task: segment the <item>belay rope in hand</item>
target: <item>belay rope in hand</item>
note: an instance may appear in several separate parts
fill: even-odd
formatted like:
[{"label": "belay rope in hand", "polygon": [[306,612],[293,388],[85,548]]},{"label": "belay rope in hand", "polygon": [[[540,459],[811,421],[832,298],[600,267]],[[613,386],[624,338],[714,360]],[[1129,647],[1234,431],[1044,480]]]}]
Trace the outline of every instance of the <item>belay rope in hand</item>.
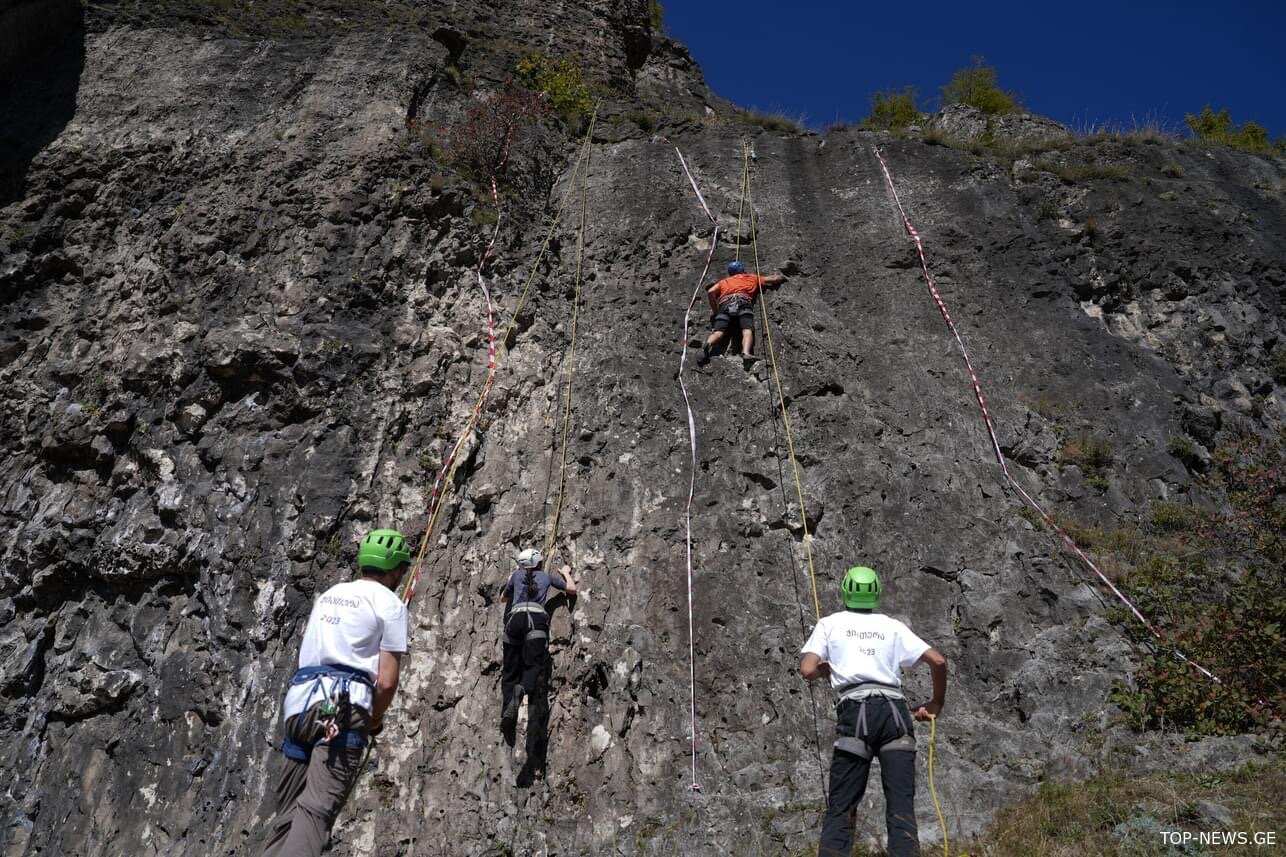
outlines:
[{"label": "belay rope in hand", "polygon": [[934,772],[934,766],[936,739],[936,716],[930,718],[930,736],[928,758],[928,781],[931,797],[938,819],[943,839],[943,857],[949,857],[948,836],[947,826],[940,806],[935,785]]}]

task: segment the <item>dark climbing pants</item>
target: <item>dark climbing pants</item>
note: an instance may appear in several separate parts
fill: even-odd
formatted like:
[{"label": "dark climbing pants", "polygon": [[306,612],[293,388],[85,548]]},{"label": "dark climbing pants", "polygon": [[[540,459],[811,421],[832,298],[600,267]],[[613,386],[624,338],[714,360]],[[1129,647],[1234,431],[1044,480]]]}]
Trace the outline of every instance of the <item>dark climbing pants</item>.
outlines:
[{"label": "dark climbing pants", "polygon": [[[852,701],[841,703],[836,733],[841,737],[856,737],[864,739],[879,760],[885,798],[888,839],[887,853],[892,857],[915,857],[919,855],[918,832],[914,814],[916,752],[884,746],[913,730],[910,712],[905,701],[870,696],[865,702],[865,735],[858,735],[860,702]],[[830,774],[830,793],[819,846],[819,857],[847,857],[851,854],[853,834],[851,813],[863,796],[867,786],[871,760],[836,747],[833,752]],[[903,728],[894,715],[893,706],[897,706]]]},{"label": "dark climbing pants", "polygon": [[[282,756],[285,767],[276,790],[277,805],[275,821],[263,857],[318,857],[326,845],[330,831],[360,771],[364,748],[320,745],[313,747],[309,761],[301,762]],[[320,702],[303,713],[289,718],[285,726],[286,735],[298,744],[311,745],[322,734],[318,727]],[[370,715],[364,708],[347,706],[348,718],[339,724],[342,729],[369,733]]]},{"label": "dark climbing pants", "polygon": [[517,687],[521,687],[528,697],[533,695],[548,658],[549,616],[543,612],[524,612],[512,612],[506,622],[503,650],[502,693],[502,710],[507,706]]}]

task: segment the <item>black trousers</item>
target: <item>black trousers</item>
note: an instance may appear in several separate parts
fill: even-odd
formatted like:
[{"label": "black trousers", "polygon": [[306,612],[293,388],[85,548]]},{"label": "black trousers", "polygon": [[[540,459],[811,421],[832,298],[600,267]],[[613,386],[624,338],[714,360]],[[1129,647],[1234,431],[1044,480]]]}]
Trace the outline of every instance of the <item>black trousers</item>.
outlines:
[{"label": "black trousers", "polygon": [[527,696],[533,695],[548,658],[549,616],[543,612],[516,612],[510,614],[506,622],[503,649],[502,688],[502,712],[513,696],[516,687],[521,687]]},{"label": "black trousers", "polygon": [[[887,744],[913,731],[913,722],[906,701],[872,697],[865,701],[865,734],[858,735],[860,702],[848,701],[841,705],[837,730],[838,736],[863,738],[878,758],[886,803],[887,853],[892,857],[915,857],[920,854],[914,810],[916,752],[907,750],[884,748]],[[853,834],[850,814],[863,796],[868,782],[871,760],[836,747],[832,757],[828,809],[824,819],[818,857],[847,857],[851,854]],[[901,726],[894,714],[894,705],[901,720]]]}]

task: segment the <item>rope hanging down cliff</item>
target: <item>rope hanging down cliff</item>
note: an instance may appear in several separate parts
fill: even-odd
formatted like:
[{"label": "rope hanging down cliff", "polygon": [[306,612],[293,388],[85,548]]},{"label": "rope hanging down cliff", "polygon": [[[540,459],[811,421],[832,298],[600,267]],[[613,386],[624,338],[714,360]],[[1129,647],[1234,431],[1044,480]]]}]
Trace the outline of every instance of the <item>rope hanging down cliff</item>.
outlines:
[{"label": "rope hanging down cliff", "polygon": [[[768,312],[768,302],[766,293],[761,293],[759,300],[769,364],[774,380],[778,409],[782,421],[795,488],[803,535],[802,539],[807,560],[816,620],[821,618],[815,566],[811,549],[812,540],[808,527],[807,513],[802,488],[802,482],[797,459],[791,424],[784,400],[783,387],[777,360]],[[755,215],[751,185],[750,150],[743,142],[743,206],[749,205],[749,220],[753,261],[756,277],[761,274],[757,242],[757,219]],[[742,215],[739,213],[737,233],[739,242]]]},{"label": "rope hanging down cliff", "polygon": [[885,160],[878,148],[872,150],[881,167],[889,191],[904,229],[914,242],[922,275],[934,302],[957,343],[981,411],[985,428],[995,457],[1005,481],[1026,504],[1041,516],[1065,544],[1130,611],[1139,622],[1176,658],[1195,669],[1208,679],[1222,685],[1223,680],[1175,648],[1164,645],[1165,641],[1161,633],[1080,548],[1071,537],[1039,503],[1028,494],[1010,472],[997,437],[994,425],[968,351],[938,290],[929,269],[921,238],[909,219],[898,195]]},{"label": "rope hanging down cliff", "polygon": [[[815,568],[811,548],[812,539],[809,529],[791,423],[785,406],[783,388],[769,317],[766,293],[761,293],[759,299],[769,366],[774,379],[775,399],[772,404],[774,415],[780,414],[795,486],[814,608],[814,622],[821,618]],[[753,263],[756,276],[762,276],[757,243],[758,222],[754,207],[752,185],[751,148],[743,142],[743,163],[742,196],[739,208],[737,231],[738,257],[740,252],[740,237],[743,212],[748,208]],[[814,724],[815,744],[823,795],[827,794],[826,776],[819,715],[813,685],[809,683],[808,688],[810,704]],[[787,505],[783,478],[780,473],[780,455],[778,455],[779,479],[783,487],[783,502]],[[797,575],[797,559],[791,549],[792,573]],[[797,604],[799,599],[797,576],[795,580]],[[801,627],[805,620],[801,614]]]},{"label": "rope hanging down cliff", "polygon": [[[558,491],[554,510],[548,532],[544,554],[547,563],[554,552],[565,495],[567,464],[567,453],[572,403],[579,313],[587,218],[588,177],[590,162],[588,147],[584,159],[584,172],[580,175],[581,189],[581,203],[576,255],[570,341],[566,357],[567,362],[559,470]],[[595,121],[592,116],[587,133],[587,141],[591,138]]]},{"label": "rope hanging down cliff", "polygon": [[[675,150],[681,166],[706,216],[714,227],[705,263],[685,313],[679,371],[677,376],[684,400],[688,424],[690,447],[690,472],[688,497],[685,508],[686,563],[688,599],[692,781],[692,790],[700,790],[696,775],[696,742],[695,669],[693,571],[692,507],[694,502],[697,453],[695,418],[685,377],[686,361],[686,345],[689,341],[692,311],[701,293],[717,247],[719,231],[717,219],[711,212],[681,151],[676,146]],[[761,294],[766,335],[787,442],[802,517],[804,513],[802,487],[790,424],[785,412],[781,381],[772,344],[766,306]],[[743,144],[743,165],[741,190],[738,211],[736,255],[740,256],[740,230],[748,208],[756,276],[760,271],[758,259],[756,228],[750,184],[749,147]],[[816,618],[820,618],[820,605],[817,593],[815,571],[811,550],[811,539],[804,521],[804,541],[810,576]],[[816,702],[810,693],[819,760],[822,755]],[[824,768],[822,772],[822,789],[825,794]]]},{"label": "rope hanging down cliff", "polygon": [[[411,572],[403,583],[399,594],[404,602],[409,603],[421,576],[425,554],[433,536],[440,513],[453,487],[453,477],[459,462],[459,453],[474,430],[495,379],[498,362],[493,318],[494,312],[490,294],[483,276],[483,269],[494,249],[502,223],[498,190],[494,176],[490,180],[492,195],[499,214],[489,243],[477,266],[477,280],[486,305],[488,332],[488,361],[487,374],[468,418],[435,478],[427,508],[429,516]],[[566,191],[547,232],[541,248],[531,266],[529,274],[501,341],[509,348],[512,334],[533,282],[576,185],[576,180],[589,154],[592,130],[597,111],[597,105],[584,138]],[[508,159],[507,141],[501,163]]]},{"label": "rope hanging down cliff", "polygon": [[717,220],[711,212],[680,150],[675,146],[675,150],[682,168],[689,181],[706,216],[710,220],[713,229],[707,256],[702,272],[698,279],[684,317],[684,325],[678,377],[685,405],[690,443],[690,473],[688,497],[685,506],[686,569],[688,611],[690,692],[691,759],[692,791],[700,791],[696,773],[697,726],[695,698],[695,658],[693,604],[693,562],[692,509],[694,500],[697,463],[697,444],[694,414],[684,375],[692,311],[697,301],[710,268],[718,241],[719,231]]}]

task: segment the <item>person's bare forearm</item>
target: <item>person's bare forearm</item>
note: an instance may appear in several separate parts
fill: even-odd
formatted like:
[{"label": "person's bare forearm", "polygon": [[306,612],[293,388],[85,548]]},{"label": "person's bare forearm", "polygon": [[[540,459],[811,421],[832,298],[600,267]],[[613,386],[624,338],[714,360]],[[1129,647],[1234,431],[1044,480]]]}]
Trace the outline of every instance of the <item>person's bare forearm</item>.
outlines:
[{"label": "person's bare forearm", "polygon": [[396,695],[397,685],[393,683],[392,687],[377,686],[374,693],[372,720],[372,727],[382,726],[383,717]]},{"label": "person's bare forearm", "polygon": [[378,672],[373,693],[371,725],[373,729],[381,728],[384,715],[393,700],[399,685],[401,653],[391,652],[380,652]]},{"label": "person's bare forearm", "polygon": [[831,673],[829,663],[820,660],[820,657],[813,653],[808,653],[801,658],[800,669],[801,676],[808,681],[813,681],[817,679],[829,677]]},{"label": "person's bare forearm", "polygon": [[912,715],[918,720],[925,720],[935,718],[940,714],[945,703],[945,697],[947,685],[947,659],[934,648],[929,648],[919,661],[928,665],[931,671],[933,687],[933,697],[931,701],[916,708]]},{"label": "person's bare forearm", "polygon": [[947,669],[945,663],[931,663],[930,668],[932,676],[933,690],[933,696],[932,701],[940,707],[945,704],[945,696],[947,685]]}]

